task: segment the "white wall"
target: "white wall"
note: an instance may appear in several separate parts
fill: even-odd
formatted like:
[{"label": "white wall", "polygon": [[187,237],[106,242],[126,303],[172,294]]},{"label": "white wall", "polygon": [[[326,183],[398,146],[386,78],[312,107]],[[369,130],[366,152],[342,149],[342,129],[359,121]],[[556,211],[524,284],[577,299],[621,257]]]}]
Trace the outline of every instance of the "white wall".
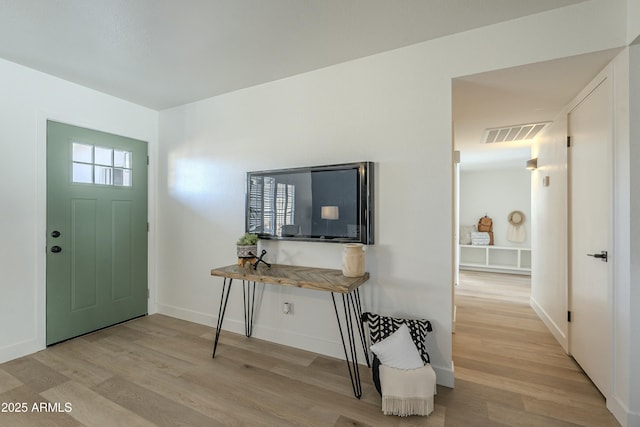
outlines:
[{"label": "white wall", "polygon": [[[372,278],[363,288],[365,309],[386,313],[430,318],[435,330],[427,341],[440,384],[452,385],[451,312],[452,261],[451,116],[451,79],[455,77],[620,46],[625,42],[625,2],[599,0],[471,31],[319,70],[162,112],[160,116],[160,179],[158,192],[159,270],[159,311],[213,325],[220,296],[220,280],[209,277],[209,268],[235,262],[234,243],[243,230],[244,172],[252,170],[364,160],[376,161],[376,244],[368,249],[367,266]],[[266,286],[254,336],[341,357],[333,311],[327,296],[316,292]],[[329,244],[283,242],[266,244],[271,262],[339,268],[341,247]],[[233,290],[224,328],[241,331],[243,318],[238,290]],[[282,300],[293,301],[296,315],[284,316],[280,310]]]},{"label": "white wall", "polygon": [[[537,232],[532,235],[532,271],[531,304],[564,349],[568,352],[567,293],[568,278],[567,273],[567,236],[568,232],[567,217],[567,149],[566,145],[567,129],[567,113],[566,108],[537,138],[532,147],[532,157],[538,158],[538,168],[532,172],[531,178],[532,198],[532,226]],[[542,180],[544,176],[549,176],[549,186],[543,186]]]},{"label": "white wall", "polygon": [[[439,267],[449,262],[450,244],[439,246],[424,244],[425,239],[448,242],[451,225],[450,202],[445,209],[434,209],[425,194],[432,194],[435,200],[451,200],[451,183],[437,178],[450,175],[451,145],[446,143],[433,147],[423,139],[433,125],[423,117],[432,117],[439,122],[449,121],[450,107],[442,111],[438,105],[409,110],[402,105],[419,105],[424,95],[412,82],[394,78],[398,75],[414,72],[401,53],[398,59],[369,58],[218,97],[161,113],[160,137],[161,177],[159,199],[161,238],[160,311],[213,325],[222,281],[207,276],[210,268],[235,262],[235,241],[244,229],[244,175],[246,171],[367,160],[376,162],[376,244],[367,249],[367,263],[373,279],[362,288],[364,304],[367,309],[395,315],[407,315],[432,319],[438,334],[432,334],[430,352],[435,364],[452,383],[450,329],[451,294],[438,292],[442,285],[451,283],[450,271]],[[254,336],[341,357],[342,352],[330,297],[327,293],[267,286],[255,329]],[[270,262],[340,268],[342,247],[334,244],[281,242],[265,244]],[[238,331],[242,328],[241,295],[232,292],[226,326]],[[424,89],[440,99],[450,99],[450,85],[447,79]],[[284,300],[293,302],[295,315],[282,315],[281,304]],[[417,224],[438,224],[428,231],[415,229]],[[428,191],[419,186],[420,181],[430,186]],[[424,267],[429,274],[417,274]]]},{"label": "white wall", "polygon": [[[493,219],[494,242],[495,246],[530,247],[531,231],[531,172],[526,169],[523,161],[522,167],[515,169],[499,169],[460,171],[460,225],[477,225],[478,219],[486,214]],[[524,228],[526,233],[524,242],[513,242],[506,239],[509,226],[508,215],[515,210],[521,211],[525,216]]]},{"label": "white wall", "polygon": [[[0,235],[2,239],[0,252],[0,362],[41,350],[45,345],[45,245],[46,221],[45,212],[46,190],[46,120],[50,119],[148,141],[151,156],[156,157],[157,127],[158,113],[0,59],[0,148],[2,155],[2,167],[0,173],[2,207],[0,211]],[[155,176],[150,176],[150,216],[154,215]],[[155,277],[152,270],[149,281],[154,281]],[[155,255],[151,248],[150,257]]]}]

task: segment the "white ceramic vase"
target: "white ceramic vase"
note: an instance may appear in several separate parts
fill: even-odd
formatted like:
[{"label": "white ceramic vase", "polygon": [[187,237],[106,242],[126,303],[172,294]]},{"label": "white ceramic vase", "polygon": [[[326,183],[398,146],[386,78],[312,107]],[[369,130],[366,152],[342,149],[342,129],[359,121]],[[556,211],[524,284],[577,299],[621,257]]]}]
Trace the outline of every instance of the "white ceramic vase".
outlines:
[{"label": "white ceramic vase", "polygon": [[347,277],[360,277],[364,275],[365,271],[365,258],[364,245],[359,243],[349,243],[343,245],[342,268],[343,275]]}]

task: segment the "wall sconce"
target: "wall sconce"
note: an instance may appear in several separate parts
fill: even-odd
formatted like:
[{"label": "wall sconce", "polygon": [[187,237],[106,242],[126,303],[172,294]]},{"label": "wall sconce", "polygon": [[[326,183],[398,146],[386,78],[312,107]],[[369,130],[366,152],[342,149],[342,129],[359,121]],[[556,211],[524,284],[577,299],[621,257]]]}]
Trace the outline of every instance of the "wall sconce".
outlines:
[{"label": "wall sconce", "polygon": [[534,170],[537,169],[537,158],[532,158],[534,159],[527,160],[526,165],[526,169],[530,170]]}]

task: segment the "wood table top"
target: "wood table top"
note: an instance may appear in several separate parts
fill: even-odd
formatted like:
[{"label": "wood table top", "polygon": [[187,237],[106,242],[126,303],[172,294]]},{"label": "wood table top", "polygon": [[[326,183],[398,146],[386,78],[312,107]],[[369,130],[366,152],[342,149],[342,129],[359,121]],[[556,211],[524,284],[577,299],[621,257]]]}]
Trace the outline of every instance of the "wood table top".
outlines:
[{"label": "wood table top", "polygon": [[255,270],[251,267],[242,267],[234,264],[228,266],[211,269],[211,275],[215,276],[287,286],[341,293],[349,293],[370,279],[368,271],[362,277],[347,277],[343,275],[341,270],[273,264],[269,267],[261,265]]}]

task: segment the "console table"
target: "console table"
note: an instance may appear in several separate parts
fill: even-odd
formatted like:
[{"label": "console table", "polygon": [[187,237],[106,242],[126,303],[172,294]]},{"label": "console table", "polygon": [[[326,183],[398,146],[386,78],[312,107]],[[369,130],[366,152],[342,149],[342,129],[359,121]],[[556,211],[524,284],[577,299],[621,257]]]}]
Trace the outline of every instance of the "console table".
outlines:
[{"label": "console table", "polygon": [[[369,279],[369,272],[361,277],[352,278],[344,276],[340,270],[274,264],[270,267],[260,265],[255,271],[252,267],[242,267],[236,264],[213,269],[210,275],[224,278],[213,350],[214,359],[228,301],[230,288],[234,279],[242,280],[243,285],[245,332],[246,337],[252,336],[255,307],[255,293],[256,283],[261,283],[285,286],[290,286],[328,292],[331,294],[339,331],[343,346],[346,361],[355,397],[359,399],[362,395],[362,391],[356,349],[356,333],[359,334],[368,367],[370,364],[362,322],[362,306],[359,293],[359,287]],[[343,317],[341,320],[335,294],[341,294]],[[345,335],[347,336],[348,348],[345,342]]]}]

